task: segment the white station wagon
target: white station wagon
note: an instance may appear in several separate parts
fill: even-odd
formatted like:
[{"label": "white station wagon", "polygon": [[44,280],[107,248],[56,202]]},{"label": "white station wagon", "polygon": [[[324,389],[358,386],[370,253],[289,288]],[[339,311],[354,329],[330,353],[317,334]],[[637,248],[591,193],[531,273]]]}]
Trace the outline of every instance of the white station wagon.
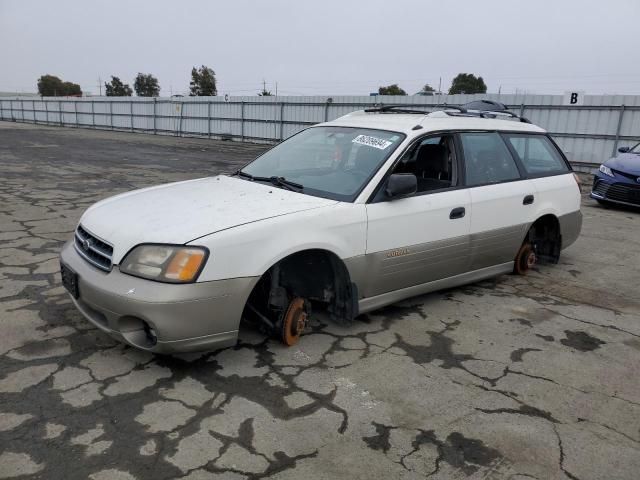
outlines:
[{"label": "white station wagon", "polygon": [[537,261],[557,263],[561,250],[575,242],[582,225],[579,182],[562,152],[544,130],[510,113],[471,111],[455,107],[433,112],[385,107],[357,112],[308,128],[267,151],[236,173],[158,186],[122,194],[96,203],[83,214],[73,238],[61,252],[62,280],[78,309],[94,326],[120,340],[155,353],[222,348],[235,344],[241,318],[260,323],[289,346],[296,343],[306,325],[311,306],[326,309],[333,320],[348,323],[358,315],[419,294],[476,281],[513,271],[523,273]]}]

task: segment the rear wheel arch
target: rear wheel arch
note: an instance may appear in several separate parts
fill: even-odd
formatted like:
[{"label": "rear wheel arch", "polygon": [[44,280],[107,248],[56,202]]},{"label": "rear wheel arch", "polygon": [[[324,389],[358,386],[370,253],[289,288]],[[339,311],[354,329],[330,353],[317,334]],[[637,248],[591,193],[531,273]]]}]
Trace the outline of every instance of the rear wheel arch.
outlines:
[{"label": "rear wheel arch", "polygon": [[516,256],[514,270],[516,273],[523,274],[535,263],[557,263],[559,259],[562,243],[561,226],[558,217],[552,213],[547,213],[537,218],[530,226],[524,238],[519,251]]}]

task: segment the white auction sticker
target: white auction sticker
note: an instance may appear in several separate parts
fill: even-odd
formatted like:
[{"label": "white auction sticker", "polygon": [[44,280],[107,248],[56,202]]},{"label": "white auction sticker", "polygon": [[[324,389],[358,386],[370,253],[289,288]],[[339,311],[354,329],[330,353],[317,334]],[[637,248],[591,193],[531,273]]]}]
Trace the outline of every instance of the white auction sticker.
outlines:
[{"label": "white auction sticker", "polygon": [[375,137],[371,136],[363,135],[359,135],[351,142],[354,143],[365,145],[379,149],[383,150],[390,146],[393,142]]}]

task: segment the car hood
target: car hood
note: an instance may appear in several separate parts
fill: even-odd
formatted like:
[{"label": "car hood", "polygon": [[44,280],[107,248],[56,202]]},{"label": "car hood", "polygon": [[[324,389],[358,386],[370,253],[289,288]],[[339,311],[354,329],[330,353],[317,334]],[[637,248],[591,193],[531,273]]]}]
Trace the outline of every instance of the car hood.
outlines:
[{"label": "car hood", "polygon": [[117,264],[130,249],[141,243],[159,243],[184,244],[203,236],[240,225],[311,209],[334,205],[336,201],[310,196],[263,184],[226,176],[219,176],[168,184],[121,194],[96,203],[85,212],[80,221],[85,229],[114,246],[113,263]]},{"label": "car hood", "polygon": [[636,154],[629,153],[625,153],[619,155],[616,157],[609,160],[605,163],[608,167],[627,173],[640,176],[640,155]]}]

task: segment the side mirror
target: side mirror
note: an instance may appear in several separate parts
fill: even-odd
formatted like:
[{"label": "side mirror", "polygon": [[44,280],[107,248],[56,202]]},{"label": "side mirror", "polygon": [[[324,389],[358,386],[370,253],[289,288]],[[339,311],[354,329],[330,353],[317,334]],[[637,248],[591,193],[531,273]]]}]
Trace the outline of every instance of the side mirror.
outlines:
[{"label": "side mirror", "polygon": [[618,152],[622,153],[626,153],[630,151],[630,147],[626,146],[622,147],[620,147],[618,148]]},{"label": "side mirror", "polygon": [[415,175],[410,173],[400,173],[396,174],[393,174],[388,178],[385,193],[388,198],[393,199],[401,198],[413,195],[417,192],[417,179]]}]

